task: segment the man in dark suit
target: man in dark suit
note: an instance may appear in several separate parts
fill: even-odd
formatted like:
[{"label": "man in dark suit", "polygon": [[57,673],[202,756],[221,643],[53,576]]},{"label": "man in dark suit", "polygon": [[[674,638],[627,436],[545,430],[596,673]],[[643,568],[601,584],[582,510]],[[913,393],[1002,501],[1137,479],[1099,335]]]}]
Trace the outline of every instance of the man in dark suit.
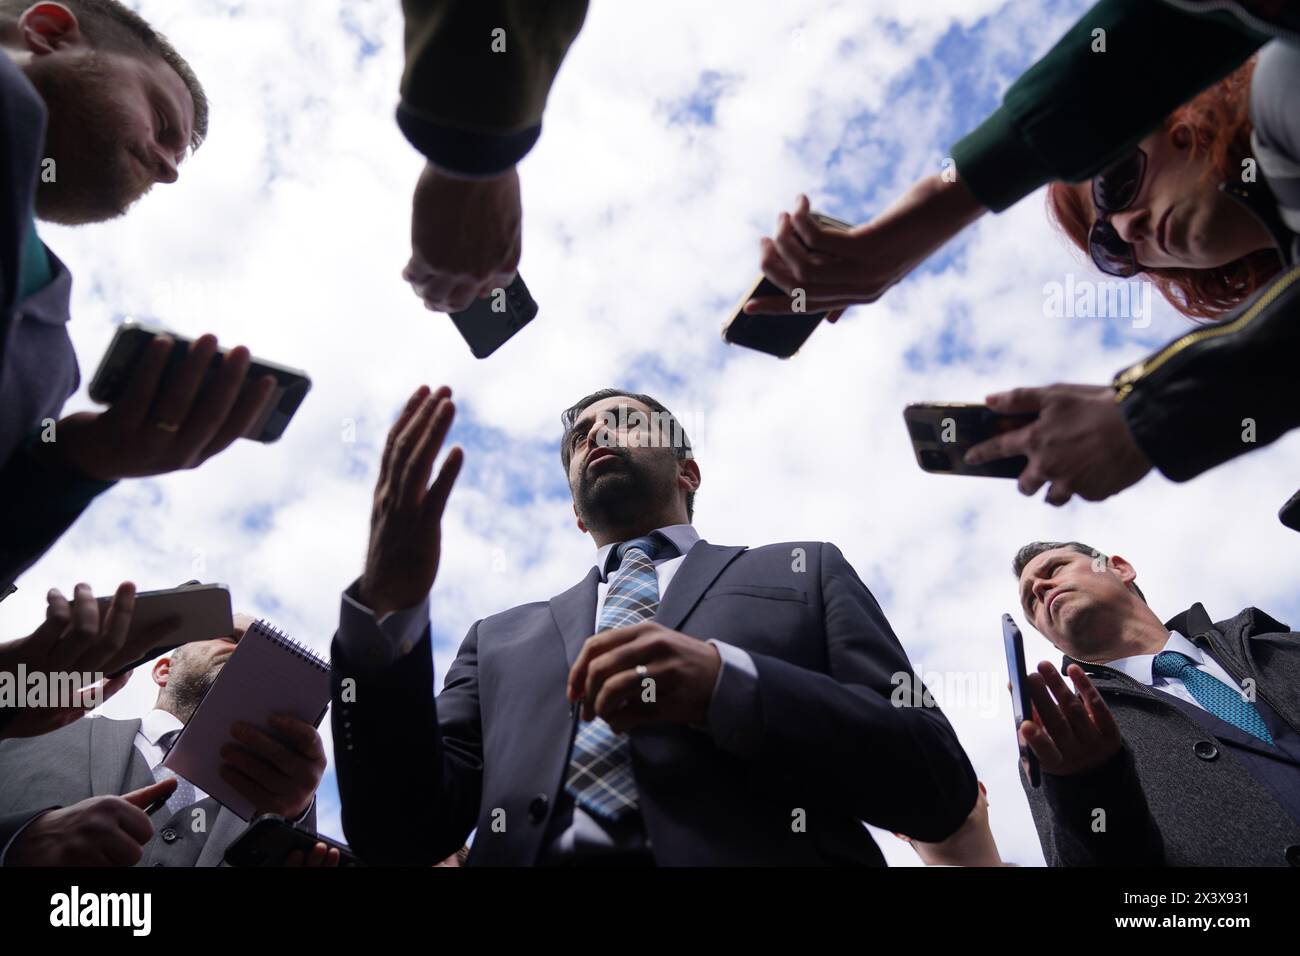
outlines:
[{"label": "man in dark suit", "polygon": [[[244,820],[162,765],[164,757],[223,667],[251,620],[240,614],[234,636],[187,644],[154,662],[152,676],[160,689],[155,708],[141,719],[123,720],[87,716],[55,731],[33,738],[0,741],[0,865],[85,866],[220,866],[226,849],[246,828]],[[274,728],[281,740],[275,740],[257,728],[236,726],[224,753],[223,777],[257,805],[257,813],[277,813],[304,829],[315,831],[314,795],[326,765],[323,745],[314,727],[302,721],[282,716]],[[167,797],[167,804],[149,816],[144,809],[158,797]]]},{"label": "man in dark suit", "polygon": [[1037,756],[1043,770],[1040,789],[1025,786],[1046,858],[1051,865],[1139,865],[1300,866],[1300,636],[1254,607],[1214,624],[1200,603],[1162,624],[1136,586],[1136,570],[1121,556],[1106,556],[1079,542],[1036,542],[1022,548],[1014,560],[1023,609],[1034,626],[1065,654],[1064,669],[1075,685],[1073,693],[1051,663],[1043,662],[1028,677],[1036,717],[1021,724],[1021,740]]},{"label": "man in dark suit", "polygon": [[[598,554],[580,582],[549,600],[521,605],[474,623],[435,701],[427,598],[439,564],[441,516],[464,455],[451,450],[431,488],[426,487],[455,410],[445,389],[417,391],[390,433],[377,486],[366,569],[345,594],[333,651],[334,739],[344,830],[366,863],[433,864],[455,850],[476,827],[469,864],[670,865],[884,863],[863,821],[935,842],[959,829],[977,799],[976,777],[950,726],[922,689],[881,610],[837,548],[822,542],[793,542],[756,548],[707,544],[690,525],[700,472],[677,421],[652,397],[607,390],[590,395],[565,412],[561,451],[579,529],[591,535]],[[394,826],[391,794],[400,792],[411,812]],[[900,678],[917,692],[895,705]]]}]

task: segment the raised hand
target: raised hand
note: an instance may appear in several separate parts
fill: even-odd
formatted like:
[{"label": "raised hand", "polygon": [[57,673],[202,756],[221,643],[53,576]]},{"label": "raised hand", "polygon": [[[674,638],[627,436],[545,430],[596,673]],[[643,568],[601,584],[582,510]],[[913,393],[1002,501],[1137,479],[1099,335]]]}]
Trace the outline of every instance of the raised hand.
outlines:
[{"label": "raised hand", "polygon": [[368,553],[357,596],[379,618],[390,612],[419,605],[427,595],[435,579],[440,558],[442,514],[463,461],[463,452],[458,446],[450,449],[431,488],[429,482],[434,462],[452,425],[455,411],[449,387],[443,386],[433,392],[423,385],[414,393],[389,433],[374,496]]}]

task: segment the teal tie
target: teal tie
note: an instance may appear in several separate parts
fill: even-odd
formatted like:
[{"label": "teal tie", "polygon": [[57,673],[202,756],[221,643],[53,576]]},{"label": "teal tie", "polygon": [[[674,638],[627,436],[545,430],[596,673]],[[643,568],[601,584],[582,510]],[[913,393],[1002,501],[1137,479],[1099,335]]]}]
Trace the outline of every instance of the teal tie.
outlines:
[{"label": "teal tie", "polygon": [[1181,680],[1196,701],[1210,713],[1267,743],[1273,744],[1273,739],[1258,709],[1237,690],[1213,676],[1198,669],[1191,658],[1179,652],[1167,650],[1157,654],[1153,662],[1153,675]]}]

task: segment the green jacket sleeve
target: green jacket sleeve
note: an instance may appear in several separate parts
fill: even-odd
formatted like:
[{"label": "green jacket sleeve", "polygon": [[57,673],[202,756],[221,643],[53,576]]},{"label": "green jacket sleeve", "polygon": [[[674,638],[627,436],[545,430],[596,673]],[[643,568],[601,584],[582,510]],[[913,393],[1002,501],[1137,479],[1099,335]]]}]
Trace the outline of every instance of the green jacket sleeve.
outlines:
[{"label": "green jacket sleeve", "polygon": [[1101,0],[1044,56],[1007,89],[1001,108],[951,149],[957,171],[982,205],[999,213],[1049,181],[1079,182],[1094,176],[1157,127],[1168,114],[1243,63],[1269,37],[1251,31],[1231,13],[1192,14],[1158,0]]},{"label": "green jacket sleeve", "polygon": [[407,138],[437,166],[467,175],[493,175],[513,166],[536,143],[548,94],[563,58],[585,19],[587,0],[404,0],[406,61],[397,120]]}]

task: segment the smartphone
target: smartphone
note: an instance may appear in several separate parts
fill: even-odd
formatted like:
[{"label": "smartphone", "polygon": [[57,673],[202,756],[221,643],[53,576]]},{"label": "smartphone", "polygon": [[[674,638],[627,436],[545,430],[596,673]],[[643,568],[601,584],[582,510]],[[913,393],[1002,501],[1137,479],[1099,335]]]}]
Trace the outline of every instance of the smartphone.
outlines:
[{"label": "smartphone", "polygon": [[1040,770],[1037,758],[1030,749],[1020,746],[1019,727],[1026,719],[1032,719],[1033,712],[1027,679],[1027,672],[1021,632],[1010,614],[1003,614],[1002,621],[1005,653],[1011,686],[1012,706],[1015,723],[1017,745],[1025,762],[1026,771],[1032,787],[1038,788],[1041,781]]},{"label": "smartphone", "polygon": [[1279,519],[1283,525],[1293,530],[1300,531],[1300,490],[1283,505],[1278,514]]},{"label": "smartphone", "polygon": [[[89,393],[92,400],[110,406],[121,397],[142,355],[153,339],[161,335],[168,335],[176,341],[163,375],[170,374],[183,360],[192,344],[192,340],[154,324],[127,318],[120,325],[91,382]],[[276,380],[275,396],[267,412],[252,424],[242,437],[265,443],[273,442],[279,439],[311,388],[311,380],[304,372],[254,358],[249,369],[248,382],[252,383],[269,374]],[[222,348],[214,358],[205,385],[213,379],[227,350]]]},{"label": "smartphone", "polygon": [[449,314],[459,332],[469,345],[472,353],[478,359],[485,359],[536,317],[538,306],[518,273],[510,285],[501,290],[495,290],[485,298],[476,299],[468,309]]},{"label": "smartphone", "polygon": [[227,847],[224,856],[225,863],[233,867],[249,867],[282,866],[291,851],[298,850],[306,854],[319,842],[339,851],[340,855],[339,867],[355,867],[361,864],[349,847],[327,837],[296,828],[276,814],[265,814],[254,818],[246,830]]},{"label": "smartphone", "polygon": [[[184,644],[229,636],[235,631],[229,589],[224,584],[203,584],[193,583],[170,589],[136,593],[135,607],[127,640],[144,629],[171,621],[175,623],[160,643],[139,659],[109,675],[115,677]],[[112,597],[97,597],[101,613],[105,612]]]},{"label": "smartphone", "polygon": [[[782,358],[790,358],[797,352],[828,312],[769,314],[748,314],[744,312],[744,305],[758,296],[784,295],[781,289],[764,276],[760,275],[748,292],[744,295],[723,326],[722,337],[728,343],[753,349]],[[852,228],[852,224],[815,212],[812,217],[825,227],[846,230]]]},{"label": "smartphone", "polygon": [[968,449],[997,435],[1018,429],[1032,422],[1036,416],[998,414],[983,405],[956,403],[913,403],[904,408],[904,418],[919,466],[930,473],[1009,478],[1017,478],[1027,465],[1027,458],[1020,456],[992,461],[978,466],[966,465],[962,459]]}]

